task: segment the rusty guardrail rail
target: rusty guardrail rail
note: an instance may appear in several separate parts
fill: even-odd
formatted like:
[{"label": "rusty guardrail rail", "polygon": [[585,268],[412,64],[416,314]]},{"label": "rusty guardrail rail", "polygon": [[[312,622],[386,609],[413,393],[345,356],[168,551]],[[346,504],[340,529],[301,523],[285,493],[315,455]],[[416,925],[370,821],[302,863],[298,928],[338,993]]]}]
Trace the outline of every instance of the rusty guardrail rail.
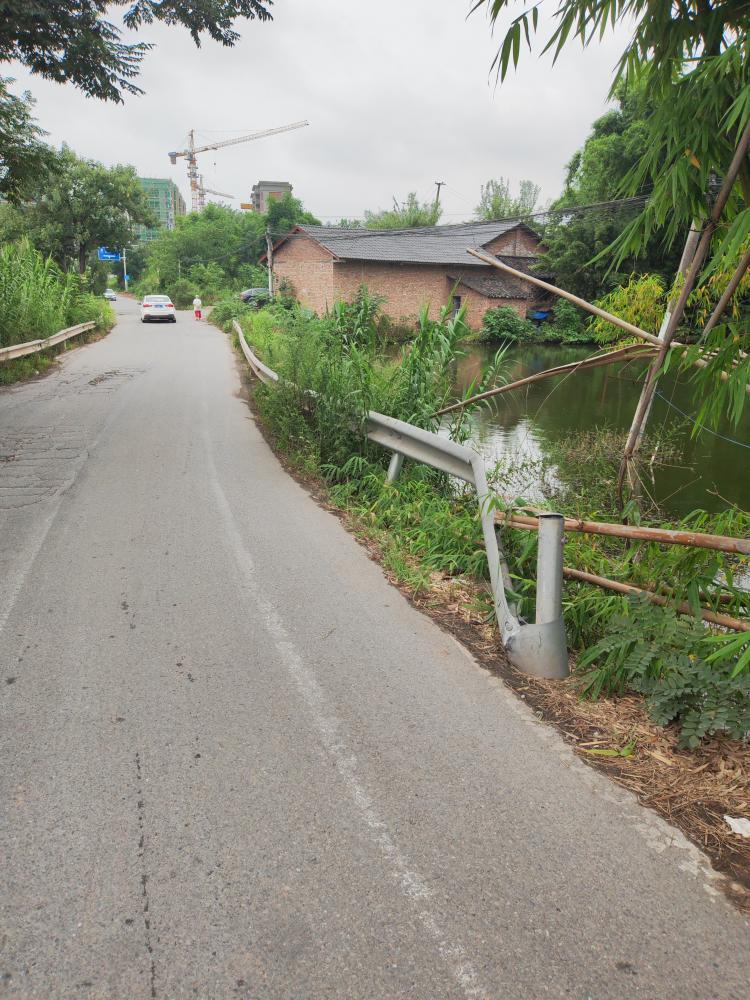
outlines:
[{"label": "rusty guardrail rail", "polygon": [[40,352],[64,342],[73,337],[95,328],[95,322],[91,321],[66,328],[45,339],[41,339],[14,345],[0,349],[0,362],[12,360]]},{"label": "rusty guardrail rail", "polygon": [[[569,668],[565,633],[562,615],[562,586],[563,516],[556,513],[543,514],[540,519],[537,571],[536,623],[532,624],[520,620],[508,603],[506,589],[512,590],[498,536],[484,462],[476,452],[451,440],[387,415],[369,410],[366,421],[366,433],[369,440],[391,451],[393,455],[388,472],[388,482],[395,482],[405,458],[426,464],[472,485],[476,492],[494,604],[502,641],[511,661],[523,671],[538,676],[557,678],[568,676]],[[266,384],[277,384],[280,376],[256,358],[236,321],[233,325],[244,355],[253,373]]]}]

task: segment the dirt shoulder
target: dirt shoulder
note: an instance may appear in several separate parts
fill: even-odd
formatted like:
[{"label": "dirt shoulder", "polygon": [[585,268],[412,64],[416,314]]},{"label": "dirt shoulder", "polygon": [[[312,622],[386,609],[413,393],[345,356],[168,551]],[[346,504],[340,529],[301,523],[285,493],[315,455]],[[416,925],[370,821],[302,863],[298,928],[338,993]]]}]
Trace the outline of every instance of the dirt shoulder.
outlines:
[{"label": "dirt shoulder", "polygon": [[641,803],[664,817],[707,855],[714,869],[725,877],[719,881],[725,892],[742,911],[750,913],[750,840],[732,832],[724,816],[750,818],[750,747],[721,737],[706,741],[696,750],[680,749],[676,729],[658,727],[650,721],[642,697],[632,696],[581,701],[575,676],[561,682],[523,675],[510,664],[499,642],[495,625],[488,625],[474,608],[482,587],[478,581],[432,573],[429,591],[416,595],[384,565],[383,548],[370,525],[332,505],[324,481],[298,470],[279,449],[259,414],[253,398],[254,385],[238,350],[237,363],[243,385],[242,394],[255,414],[257,424],[287,472],[322,506],[334,514],[378,562],[387,578],[416,607],[462,643],[485,669],[502,678],[505,683],[533,708],[539,718],[554,727],[582,760],[636,794]]}]

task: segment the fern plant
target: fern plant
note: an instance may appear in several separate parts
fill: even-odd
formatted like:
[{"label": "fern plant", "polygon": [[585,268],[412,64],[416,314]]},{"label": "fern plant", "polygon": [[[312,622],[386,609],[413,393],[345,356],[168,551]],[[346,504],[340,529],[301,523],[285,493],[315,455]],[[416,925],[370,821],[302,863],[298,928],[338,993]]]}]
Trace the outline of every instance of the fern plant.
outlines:
[{"label": "fern plant", "polygon": [[704,737],[722,732],[736,739],[748,739],[750,731],[750,632],[737,635],[711,635],[700,620],[679,616],[670,608],[656,606],[640,597],[628,599],[626,613],[614,617],[609,624],[609,633],[579,658],[579,669],[591,668],[583,675],[583,696],[595,698],[602,694],[621,694],[629,690],[645,694],[650,715],[658,725],[676,723],[680,729],[681,746],[696,747]]}]

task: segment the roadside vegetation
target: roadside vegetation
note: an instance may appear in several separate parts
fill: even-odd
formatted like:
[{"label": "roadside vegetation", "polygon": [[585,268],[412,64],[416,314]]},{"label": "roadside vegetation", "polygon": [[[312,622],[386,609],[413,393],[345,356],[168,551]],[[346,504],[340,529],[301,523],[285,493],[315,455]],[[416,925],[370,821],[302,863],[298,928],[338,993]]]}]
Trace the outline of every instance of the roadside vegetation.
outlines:
[{"label": "roadside vegetation", "polygon": [[[330,314],[318,319],[295,306],[275,304],[255,312],[245,309],[238,317],[249,344],[282,377],[279,386],[258,388],[256,398],[262,417],[278,446],[302,472],[325,479],[330,501],[356,518],[360,530],[379,543],[386,567],[415,595],[430,593],[436,580],[451,580],[466,593],[468,604],[488,622],[494,612],[487,587],[485,557],[474,496],[441,473],[409,462],[395,486],[384,482],[390,454],[368,442],[363,432],[365,413],[371,408],[462,441],[472,436],[472,407],[461,409],[450,423],[435,416],[436,411],[454,400],[455,365],[468,333],[462,312],[430,319],[423,310],[414,341],[393,357],[376,334],[380,303],[363,288],[353,303],[337,303]],[[565,584],[564,612],[569,643],[576,656],[577,691],[581,697],[592,698],[635,692],[643,696],[655,723],[676,725],[682,745],[693,746],[718,732],[742,740],[750,730],[750,634],[709,627],[698,618],[678,614],[676,609],[686,601],[695,614],[707,607],[741,619],[750,616],[750,597],[740,581],[750,569],[750,560],[707,550],[637,543],[575,533],[566,544],[566,566],[659,591],[667,601],[665,608],[569,579]],[[509,461],[490,474],[498,510],[529,510],[523,484],[533,485],[534,509],[545,508],[588,519],[618,521],[613,488],[623,435],[599,429],[577,434],[560,443],[554,456],[538,462]],[[507,528],[502,532],[520,613],[534,620],[536,534]],[[743,537],[750,532],[750,515],[734,508],[714,516],[698,510],[673,527]],[[466,390],[467,397],[503,380],[503,348],[477,382]],[[218,310],[213,319],[228,330],[237,314]],[[658,442],[662,461],[674,459],[669,440]],[[663,525],[656,509],[643,523]],[[642,519],[633,506],[630,519]]]},{"label": "roadside vegetation", "polygon": [[275,242],[298,223],[319,224],[317,219],[305,210],[300,200],[288,193],[271,203],[265,215],[209,204],[202,211],[177,218],[174,230],[161,230],[155,239],[141,245],[129,255],[129,269],[132,277],[131,290],[137,295],[167,293],[178,308],[188,308],[197,294],[206,306],[224,301],[229,308],[243,289],[268,286],[268,270],[257,263],[266,249],[266,232]]},{"label": "roadside vegetation", "polygon": [[[85,279],[73,272],[64,273],[49,257],[45,257],[25,239],[17,243],[0,246],[0,348],[46,338],[67,327],[93,320],[99,333],[114,325],[114,314],[104,299],[89,290]],[[0,383],[7,384],[40,371],[48,366],[61,346],[35,355],[0,364]]]}]

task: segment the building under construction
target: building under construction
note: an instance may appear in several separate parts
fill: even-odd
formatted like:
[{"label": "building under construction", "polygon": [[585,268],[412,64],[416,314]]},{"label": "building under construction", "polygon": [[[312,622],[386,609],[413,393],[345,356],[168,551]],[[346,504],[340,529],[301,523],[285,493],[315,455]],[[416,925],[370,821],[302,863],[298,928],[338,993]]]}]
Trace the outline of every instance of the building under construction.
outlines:
[{"label": "building under construction", "polygon": [[270,202],[281,199],[285,194],[292,194],[292,186],[289,182],[283,181],[279,182],[271,181],[258,181],[253,187],[251,193],[252,205],[253,211],[263,214],[267,212]]},{"label": "building under construction", "polygon": [[164,178],[139,178],[138,179],[146,194],[149,207],[158,219],[158,224],[154,227],[148,227],[141,225],[136,226],[137,239],[141,242],[152,240],[157,237],[161,229],[174,229],[176,217],[186,214],[186,203],[178,187],[172,180]]}]

